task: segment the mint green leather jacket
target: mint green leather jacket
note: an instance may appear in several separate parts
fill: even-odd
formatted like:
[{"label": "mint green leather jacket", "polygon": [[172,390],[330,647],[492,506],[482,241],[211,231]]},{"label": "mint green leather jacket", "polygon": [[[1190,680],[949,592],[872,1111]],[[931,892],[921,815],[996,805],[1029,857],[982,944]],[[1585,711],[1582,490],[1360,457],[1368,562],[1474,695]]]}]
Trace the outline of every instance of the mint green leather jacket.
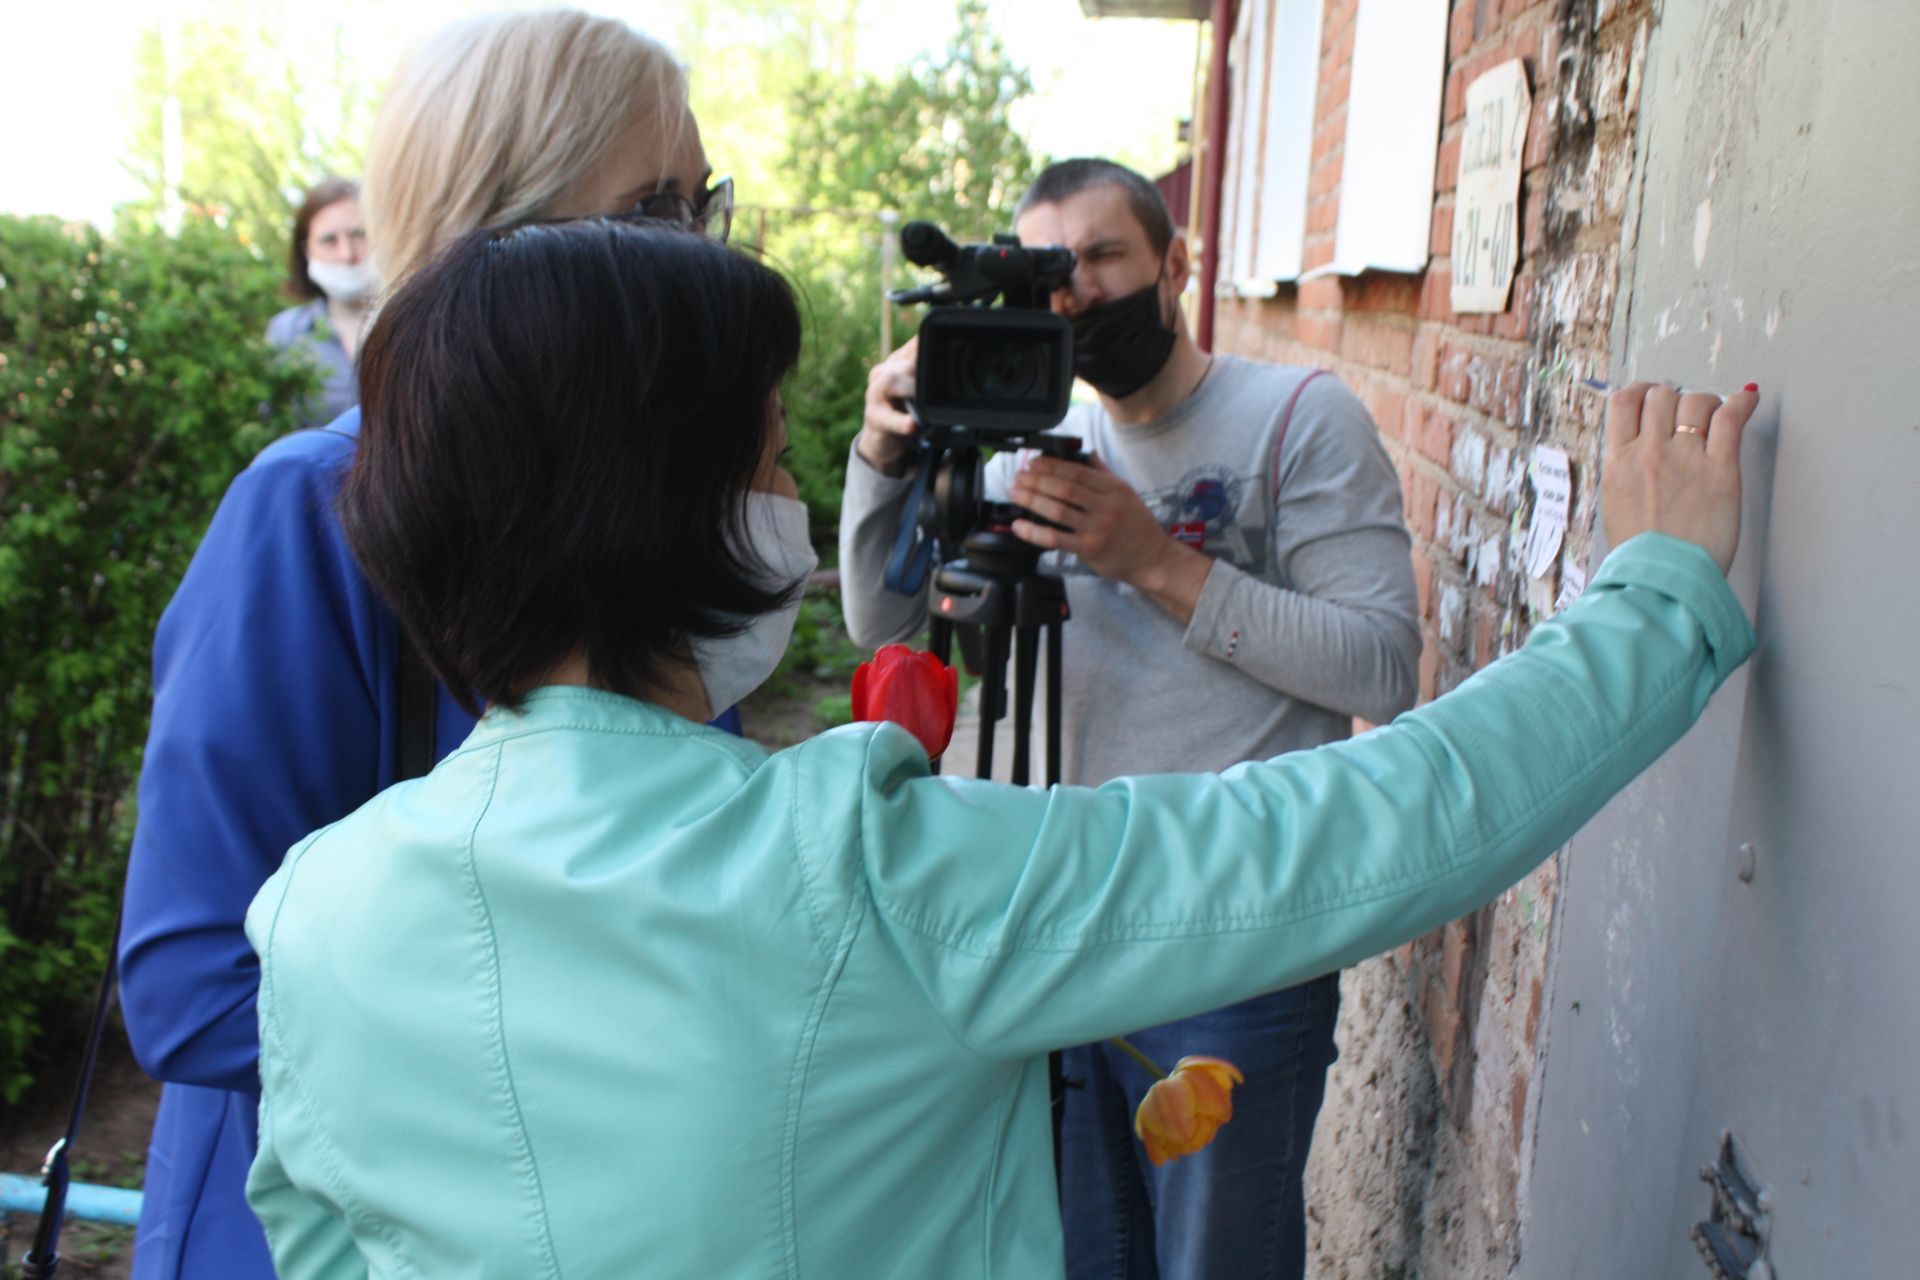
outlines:
[{"label": "mint green leather jacket", "polygon": [[541,689],[519,714],[490,714],[429,777],[395,787],[295,848],[252,905],[247,930],[260,956],[263,1109],[248,1193],[286,1280],[326,1277],[1050,1277],[1062,1268],[1049,1139],[1045,1052],[1243,1000],[1380,952],[1485,902],[1532,868],[1681,735],[1755,643],[1744,612],[1699,548],[1649,534],[1616,551],[1578,603],[1457,691],[1356,740],[1208,776],[1155,776],[1048,792],[932,775],[916,740],[892,725],[855,725],[774,755],[641,702],[578,688]]}]

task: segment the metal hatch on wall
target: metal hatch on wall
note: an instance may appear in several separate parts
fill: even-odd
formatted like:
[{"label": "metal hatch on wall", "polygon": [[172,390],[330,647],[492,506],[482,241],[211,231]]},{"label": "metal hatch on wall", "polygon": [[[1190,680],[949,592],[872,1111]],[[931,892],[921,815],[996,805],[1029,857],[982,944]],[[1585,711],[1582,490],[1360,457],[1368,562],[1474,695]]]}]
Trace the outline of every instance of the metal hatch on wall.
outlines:
[{"label": "metal hatch on wall", "polygon": [[1893,3],[1727,4],[1669,0],[1651,37],[1641,118],[1639,191],[1629,197],[1613,378],[1651,377],[1722,389],[1757,380],[1763,404],[1748,439],[1747,533],[1732,577],[1760,628],[1761,650],[1690,735],[1574,839],[1568,860],[1519,1273],[1530,1280],[1727,1275],[1780,1280],[1907,1280],[1917,1266],[1910,1234],[1920,1203],[1920,932],[1920,599],[1910,558],[1920,543],[1920,408],[1908,387],[1920,330],[1920,166],[1907,124],[1920,114],[1911,50],[1920,46],[1920,6]]}]

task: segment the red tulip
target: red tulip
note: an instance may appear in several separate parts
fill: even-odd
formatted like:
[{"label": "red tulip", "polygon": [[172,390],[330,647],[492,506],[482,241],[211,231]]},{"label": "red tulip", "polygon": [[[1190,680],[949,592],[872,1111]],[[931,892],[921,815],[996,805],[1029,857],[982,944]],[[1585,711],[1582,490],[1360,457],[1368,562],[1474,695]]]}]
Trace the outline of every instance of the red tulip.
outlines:
[{"label": "red tulip", "polygon": [[1238,1068],[1222,1059],[1202,1056],[1182,1057],[1171,1074],[1150,1086],[1137,1111],[1134,1126],[1152,1164],[1156,1167],[1202,1149],[1212,1141],[1219,1127],[1232,1117],[1231,1089],[1245,1080]]},{"label": "red tulip", "polygon": [[892,643],[879,649],[872,660],[855,669],[852,686],[853,719],[860,722],[886,720],[904,727],[921,742],[930,759],[937,759],[950,743],[957,711],[958,676],[955,670],[930,653]]}]

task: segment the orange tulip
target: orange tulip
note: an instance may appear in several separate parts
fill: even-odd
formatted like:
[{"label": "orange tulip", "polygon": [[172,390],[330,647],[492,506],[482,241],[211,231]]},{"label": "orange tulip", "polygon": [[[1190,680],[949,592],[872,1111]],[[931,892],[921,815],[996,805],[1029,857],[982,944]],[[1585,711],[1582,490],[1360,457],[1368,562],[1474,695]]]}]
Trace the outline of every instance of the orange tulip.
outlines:
[{"label": "orange tulip", "polygon": [[878,650],[872,660],[855,669],[852,686],[852,710],[855,721],[887,720],[902,726],[918,737],[931,760],[943,754],[951,739],[957,711],[958,673],[932,654],[895,643]]},{"label": "orange tulip", "polygon": [[1225,1060],[1204,1056],[1186,1056],[1177,1063],[1171,1074],[1150,1086],[1137,1111],[1134,1126],[1152,1164],[1158,1166],[1200,1150],[1210,1144],[1220,1126],[1229,1121],[1232,1114],[1231,1089],[1245,1080],[1238,1068]]}]

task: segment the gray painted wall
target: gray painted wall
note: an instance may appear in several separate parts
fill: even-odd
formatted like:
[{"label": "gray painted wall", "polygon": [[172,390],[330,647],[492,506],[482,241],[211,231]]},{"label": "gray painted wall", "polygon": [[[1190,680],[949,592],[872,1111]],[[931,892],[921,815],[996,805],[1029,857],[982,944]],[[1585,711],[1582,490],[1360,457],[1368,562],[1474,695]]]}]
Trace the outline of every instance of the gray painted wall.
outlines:
[{"label": "gray painted wall", "polygon": [[[1910,0],[1669,0],[1653,37],[1642,118],[1639,217],[1623,233],[1625,289],[1615,323],[1615,382],[1638,375],[1721,389],[1759,381],[1763,406],[1748,439],[1747,535],[1733,577],[1762,631],[1760,654],[1721,694],[1698,729],[1577,836],[1567,856],[1519,1275],[1539,1280],[1706,1276],[1686,1233],[1709,1205],[1697,1172],[1725,1127],[1734,1130],[1775,1199],[1771,1261],[1780,1280],[1915,1276],[1920,1267],[1920,687],[1920,358],[1920,4]],[[1736,876],[1741,842],[1757,850],[1751,884]]]}]

